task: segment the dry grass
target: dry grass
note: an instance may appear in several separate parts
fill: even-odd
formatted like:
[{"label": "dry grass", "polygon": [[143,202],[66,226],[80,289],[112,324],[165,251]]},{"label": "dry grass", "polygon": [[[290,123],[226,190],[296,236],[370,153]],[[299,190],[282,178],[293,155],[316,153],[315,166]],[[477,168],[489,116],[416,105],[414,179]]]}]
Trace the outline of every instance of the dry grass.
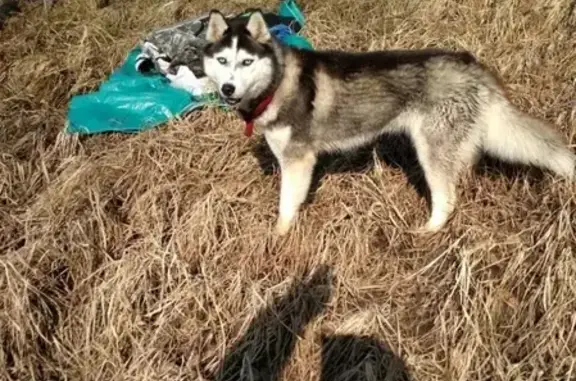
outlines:
[{"label": "dry grass", "polygon": [[[546,174],[537,179],[527,170],[500,172],[492,166],[468,175],[461,186],[461,204],[447,232],[428,238],[411,235],[406,231],[425,222],[428,208],[399,167],[388,165],[368,151],[358,157],[337,157],[327,165],[313,202],[303,212],[296,230],[285,240],[275,241],[270,234],[276,211],[278,177],[260,169],[258,158],[270,170],[261,140],[244,138],[238,118],[210,109],[147,133],[74,138],[61,133],[69,96],[94,88],[122,59],[139,37],[150,30],[219,6],[210,1],[66,0],[49,9],[36,2],[26,2],[24,14],[10,19],[0,34],[0,380],[203,380],[222,368],[230,375],[243,368],[245,380],[375,380],[402,368],[401,356],[412,378],[420,380],[575,380],[576,376],[576,188]],[[576,144],[576,16],[572,0],[366,0],[302,1],[309,22],[306,33],[317,47],[363,49],[436,46],[470,49],[501,73],[521,107],[552,122]],[[221,7],[236,11],[266,2],[224,0]],[[306,281],[293,283],[301,275],[324,264],[330,267],[332,276],[322,273]]]}]

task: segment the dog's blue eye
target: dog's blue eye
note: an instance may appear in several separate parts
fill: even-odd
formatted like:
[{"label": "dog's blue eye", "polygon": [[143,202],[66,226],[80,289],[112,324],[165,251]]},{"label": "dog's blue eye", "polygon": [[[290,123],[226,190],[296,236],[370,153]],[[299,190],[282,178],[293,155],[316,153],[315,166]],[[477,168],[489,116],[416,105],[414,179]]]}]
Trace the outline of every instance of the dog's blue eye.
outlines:
[{"label": "dog's blue eye", "polygon": [[218,62],[223,65],[227,63],[227,60],[225,58],[221,57],[217,58]]},{"label": "dog's blue eye", "polygon": [[251,59],[246,59],[242,61],[243,66],[250,66],[253,62],[255,60]]}]

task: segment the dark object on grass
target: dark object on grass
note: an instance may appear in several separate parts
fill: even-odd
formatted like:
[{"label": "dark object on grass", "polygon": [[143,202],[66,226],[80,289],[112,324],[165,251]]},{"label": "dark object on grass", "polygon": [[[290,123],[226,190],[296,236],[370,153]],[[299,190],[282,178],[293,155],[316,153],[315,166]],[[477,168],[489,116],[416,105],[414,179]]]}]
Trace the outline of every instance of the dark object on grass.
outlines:
[{"label": "dark object on grass", "polygon": [[2,29],[6,20],[11,16],[21,11],[20,7],[17,0],[0,0],[0,29]]}]

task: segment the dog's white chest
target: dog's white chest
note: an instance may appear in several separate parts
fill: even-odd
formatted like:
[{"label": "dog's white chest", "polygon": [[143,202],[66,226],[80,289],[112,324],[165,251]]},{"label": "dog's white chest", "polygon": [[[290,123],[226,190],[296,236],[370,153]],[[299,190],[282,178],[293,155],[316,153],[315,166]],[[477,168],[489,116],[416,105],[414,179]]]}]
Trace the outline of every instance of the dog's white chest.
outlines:
[{"label": "dog's white chest", "polygon": [[255,120],[257,123],[263,126],[267,126],[274,122],[277,119],[279,107],[275,101],[273,100],[263,113]]},{"label": "dog's white chest", "polygon": [[282,160],[284,151],[290,141],[292,133],[291,127],[287,126],[281,126],[270,129],[267,129],[264,133],[267,142],[275,156],[280,161]]}]

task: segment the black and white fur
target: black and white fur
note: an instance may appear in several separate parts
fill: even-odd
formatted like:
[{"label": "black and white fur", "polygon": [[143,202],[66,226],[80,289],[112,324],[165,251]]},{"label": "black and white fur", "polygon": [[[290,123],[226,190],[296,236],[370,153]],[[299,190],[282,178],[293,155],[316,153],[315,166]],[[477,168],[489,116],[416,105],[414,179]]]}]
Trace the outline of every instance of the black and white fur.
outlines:
[{"label": "black and white fur", "polygon": [[434,232],[444,227],[455,207],[458,175],[468,166],[474,164],[481,152],[487,152],[501,159],[544,167],[570,179],[575,179],[576,156],[567,147],[560,136],[543,121],[527,115],[510,103],[498,78],[468,53],[437,50],[399,50],[359,53],[336,51],[308,51],[282,46],[271,36],[261,13],[256,11],[247,19],[226,20],[219,11],[211,11],[207,34],[208,45],[204,53],[204,69],[208,77],[215,82],[223,99],[236,107],[245,118],[264,97],[272,92],[275,96],[266,111],[256,119],[281,167],[281,182],[279,214],[275,232],[282,235],[289,231],[308,192],[318,153],[353,149],[369,142],[384,133],[405,132],[411,137],[431,192],[432,204],[431,216],[423,231]]}]

